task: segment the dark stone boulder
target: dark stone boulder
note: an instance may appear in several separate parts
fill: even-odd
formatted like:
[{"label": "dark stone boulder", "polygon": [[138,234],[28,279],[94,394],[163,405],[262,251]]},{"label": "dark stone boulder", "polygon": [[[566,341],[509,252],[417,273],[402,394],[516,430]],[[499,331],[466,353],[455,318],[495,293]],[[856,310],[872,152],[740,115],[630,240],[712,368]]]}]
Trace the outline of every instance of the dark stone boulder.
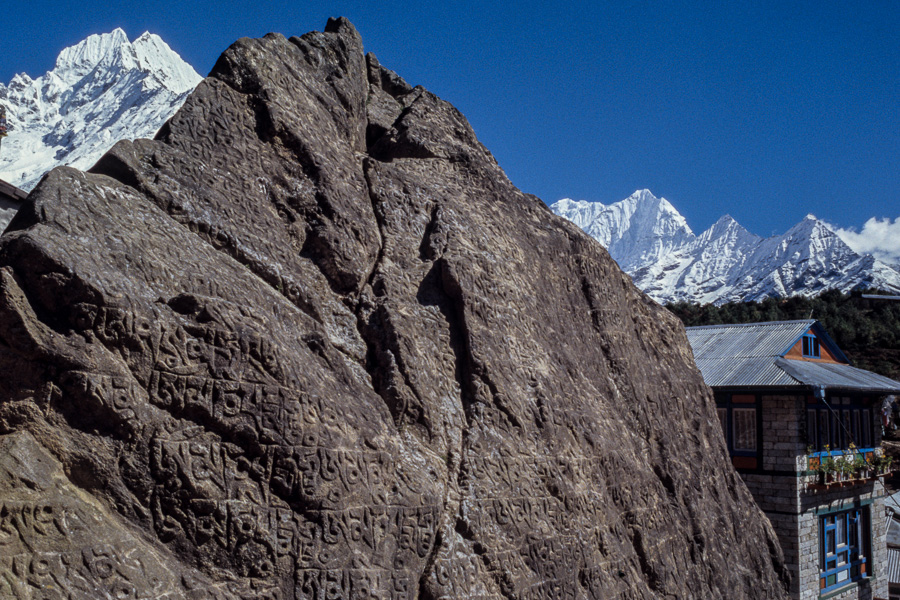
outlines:
[{"label": "dark stone boulder", "polygon": [[676,319],[639,292],[597,243],[512,185],[458,110],[364,56],[360,36],[348,21],[338,18],[323,33],[238,40],[154,141],[121,142],[88,173],[57,168],[35,189],[0,241],[0,504],[0,598],[334,599],[339,598],[782,598],[782,563],[773,532],[728,462],[709,392],[695,368],[683,329]]}]

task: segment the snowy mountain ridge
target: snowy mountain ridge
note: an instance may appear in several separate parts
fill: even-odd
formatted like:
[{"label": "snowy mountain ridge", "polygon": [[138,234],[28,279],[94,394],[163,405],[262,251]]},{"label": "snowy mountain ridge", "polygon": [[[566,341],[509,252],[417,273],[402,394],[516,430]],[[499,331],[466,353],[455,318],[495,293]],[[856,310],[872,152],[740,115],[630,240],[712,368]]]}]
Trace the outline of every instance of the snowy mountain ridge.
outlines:
[{"label": "snowy mountain ridge", "polygon": [[625,200],[606,206],[600,203],[576,202],[566,199],[555,203],[556,210],[568,212],[567,217],[604,245],[617,260],[621,260],[620,265],[626,272],[649,262],[655,262],[689,241],[694,235],[683,216],[664,198],[656,198],[647,190],[640,190]]},{"label": "snowy mountain ridge", "polygon": [[164,122],[177,111],[202,78],[156,34],[144,33],[131,43],[123,30],[117,29],[107,34],[93,35],[61,52],[53,69],[36,80],[24,73],[15,75],[7,87],[0,83],[0,102],[6,107],[10,133],[0,148],[0,178],[29,192],[45,173],[56,166],[67,165],[86,170],[119,140],[153,137]]},{"label": "snowy mountain ridge", "polygon": [[563,199],[550,206],[553,212],[572,221],[605,246],[612,256],[642,290],[661,303],[687,301],[702,304],[760,300],[767,297],[812,296],[830,288],[846,292],[866,286],[900,293],[900,271],[870,255],[855,252],[841,239],[830,225],[809,215],[783,235],[764,238],[751,234],[727,214],[698,236],[691,231],[682,215],[664,198],[657,198],[647,190],[639,190],[624,200],[611,204]]}]

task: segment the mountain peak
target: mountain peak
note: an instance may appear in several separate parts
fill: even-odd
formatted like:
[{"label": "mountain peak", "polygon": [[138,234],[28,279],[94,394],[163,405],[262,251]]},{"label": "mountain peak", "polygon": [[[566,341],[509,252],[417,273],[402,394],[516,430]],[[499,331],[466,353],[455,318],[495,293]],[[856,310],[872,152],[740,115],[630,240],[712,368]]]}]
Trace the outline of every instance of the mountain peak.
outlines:
[{"label": "mountain peak", "polygon": [[688,243],[695,237],[682,215],[664,198],[657,198],[647,189],[637,190],[627,198],[609,205],[599,203],[577,202],[555,203],[551,208],[556,214],[566,217],[603,244],[624,270],[638,262],[658,258],[668,253],[677,245]]},{"label": "mountain peak", "polygon": [[665,199],[657,198],[646,189],[636,191],[626,199],[590,213],[582,205],[553,205],[552,211],[573,221],[607,248],[620,267],[632,276],[637,286],[662,303],[685,300],[699,303],[758,300],[770,296],[806,295],[828,289],[847,291],[862,284],[900,292],[900,273],[886,265],[878,264],[855,252],[841,240],[832,226],[810,214],[783,234],[764,239],[748,231],[729,215],[723,216],[699,236],[694,237],[680,213]]},{"label": "mountain peak", "polygon": [[652,206],[657,208],[657,210],[674,215],[683,220],[682,216],[676,208],[664,197],[657,197],[648,189],[641,189],[635,191],[626,199],[621,202],[624,204],[633,204],[637,206]]},{"label": "mountain peak", "polygon": [[136,58],[141,69],[155,74],[162,85],[177,94],[181,94],[196,87],[202,79],[195,71],[156,34],[146,32],[133,42],[132,47]]},{"label": "mountain peak", "polygon": [[61,51],[58,57],[53,72],[59,72],[75,70],[82,72],[89,71],[113,51],[118,48],[129,44],[127,35],[120,27],[109,33],[99,34],[92,34],[82,41]]},{"label": "mountain peak", "polygon": [[108,33],[94,34],[60,52],[53,70],[34,80],[24,73],[16,75],[3,93],[11,134],[4,140],[0,166],[0,178],[26,190],[33,189],[45,172],[56,166],[67,165],[86,170],[120,139],[154,136],[161,126],[184,102],[187,93],[203,79],[155,34],[145,32],[132,43],[120,27]]},{"label": "mountain peak", "polygon": [[632,203],[637,205],[646,204],[659,204],[664,203],[667,205],[672,206],[663,198],[657,197],[648,189],[640,189],[633,192],[629,197],[622,201],[624,203]]},{"label": "mountain peak", "polygon": [[10,82],[9,87],[10,90],[17,89],[22,89],[28,86],[33,83],[32,79],[28,74],[24,73],[16,73]]},{"label": "mountain peak", "polygon": [[737,229],[745,230],[731,215],[727,214],[719,218],[709,230],[722,231]]},{"label": "mountain peak", "polygon": [[807,214],[802,220],[784,234],[786,236],[792,236],[796,237],[796,235],[818,237],[825,237],[838,236],[829,224],[817,218],[812,214]]}]

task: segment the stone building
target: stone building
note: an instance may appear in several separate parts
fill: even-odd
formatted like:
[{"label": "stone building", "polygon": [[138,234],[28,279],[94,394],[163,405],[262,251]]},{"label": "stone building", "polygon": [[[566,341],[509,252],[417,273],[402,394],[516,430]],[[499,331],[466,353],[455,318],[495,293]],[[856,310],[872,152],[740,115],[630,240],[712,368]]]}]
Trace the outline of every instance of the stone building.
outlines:
[{"label": "stone building", "polygon": [[4,230],[27,197],[26,192],[0,179],[0,234]]},{"label": "stone building", "polygon": [[888,592],[888,600],[900,600],[900,491],[886,497],[886,505],[888,518],[887,533],[887,544],[888,562],[887,566]]},{"label": "stone building", "polygon": [[806,320],[687,328],[698,367],[715,394],[719,418],[734,465],[774,527],[784,551],[786,564],[792,572],[791,596],[798,599],[888,598],[885,498],[883,482],[874,469],[849,472],[852,460],[876,463],[881,452],[880,406],[883,396],[900,392],[900,383],[853,366],[816,320]]},{"label": "stone building", "polygon": [[0,203],[6,204],[7,203],[11,203],[17,206],[23,202],[27,196],[26,192],[0,179]]}]

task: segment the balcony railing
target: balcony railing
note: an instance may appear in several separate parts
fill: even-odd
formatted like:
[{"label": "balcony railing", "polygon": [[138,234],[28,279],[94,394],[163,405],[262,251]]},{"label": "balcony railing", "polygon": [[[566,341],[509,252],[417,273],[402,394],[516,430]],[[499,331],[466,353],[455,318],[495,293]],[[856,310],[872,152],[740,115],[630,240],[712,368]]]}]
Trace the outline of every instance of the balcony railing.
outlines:
[{"label": "balcony railing", "polygon": [[891,472],[892,458],[885,455],[881,448],[856,448],[852,446],[846,450],[827,450],[819,452],[809,452],[807,456],[807,487],[811,489],[819,489],[824,487],[856,485],[887,476]]}]

